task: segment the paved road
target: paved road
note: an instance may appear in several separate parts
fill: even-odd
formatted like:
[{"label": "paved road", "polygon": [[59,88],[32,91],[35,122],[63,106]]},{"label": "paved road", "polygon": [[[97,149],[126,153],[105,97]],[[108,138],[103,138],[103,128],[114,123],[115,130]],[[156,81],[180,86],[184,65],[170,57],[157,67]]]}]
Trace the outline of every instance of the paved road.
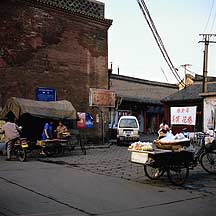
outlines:
[{"label": "paved road", "polygon": [[[87,149],[87,155],[82,155],[82,151],[74,151],[71,156],[69,154],[64,157],[43,158],[39,159],[44,162],[48,162],[67,165],[81,169],[90,172],[102,175],[110,176],[124,179],[137,182],[144,184],[156,185],[162,187],[168,187],[176,188],[168,181],[167,176],[162,177],[159,181],[157,180],[153,181],[148,179],[145,175],[143,170],[143,166],[141,165],[134,164],[130,162],[130,152],[128,151],[126,146],[121,146],[111,145],[110,148],[94,149]],[[208,174],[198,165],[195,169],[190,171],[189,177],[184,187],[186,189],[192,189],[211,193],[216,187],[215,183],[216,177]]]},{"label": "paved road", "polygon": [[14,161],[10,162],[4,161],[4,157],[1,157],[0,176],[0,215],[5,215],[12,216],[16,215],[29,216],[36,216],[49,215],[56,216],[81,215],[128,216],[158,215],[165,214],[169,216],[174,215],[214,215],[216,212],[216,201],[215,197],[216,187],[216,177],[208,175],[198,167],[191,172],[187,184],[183,187],[172,186],[165,175],[160,181],[151,181],[144,176],[143,167],[129,162],[130,154],[127,150],[127,147],[113,145],[109,148],[93,149],[87,149],[87,155],[82,155],[81,151],[77,150],[63,157],[49,158],[40,157],[40,162],[33,156],[25,163]]}]

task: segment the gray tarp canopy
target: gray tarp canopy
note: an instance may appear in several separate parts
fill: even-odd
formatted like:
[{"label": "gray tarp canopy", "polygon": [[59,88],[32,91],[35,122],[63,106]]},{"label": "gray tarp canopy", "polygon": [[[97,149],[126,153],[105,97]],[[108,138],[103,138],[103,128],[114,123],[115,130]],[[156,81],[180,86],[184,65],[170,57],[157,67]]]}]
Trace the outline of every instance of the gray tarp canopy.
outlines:
[{"label": "gray tarp canopy", "polygon": [[65,100],[49,102],[38,101],[27,99],[13,97],[9,99],[8,100],[2,111],[0,113],[0,118],[2,119],[6,117],[9,112],[12,112],[17,119],[18,119],[24,114],[29,114],[33,116],[45,118],[62,119],[76,119],[77,117],[76,111],[72,104],[69,101]]}]

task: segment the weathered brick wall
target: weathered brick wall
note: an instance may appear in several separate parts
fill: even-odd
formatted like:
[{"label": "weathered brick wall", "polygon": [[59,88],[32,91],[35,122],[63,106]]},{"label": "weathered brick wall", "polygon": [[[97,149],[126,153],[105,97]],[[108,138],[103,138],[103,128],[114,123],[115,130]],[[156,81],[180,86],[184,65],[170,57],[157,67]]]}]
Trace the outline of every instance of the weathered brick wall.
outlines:
[{"label": "weathered brick wall", "polygon": [[29,6],[18,1],[6,0],[0,2],[0,76],[0,104],[4,105],[7,99],[12,96],[31,99],[35,99],[35,87],[48,87],[57,89],[57,100],[65,99],[71,101],[77,111],[89,111],[88,100],[89,89],[90,87],[107,89],[108,85],[107,60],[107,31],[109,26],[94,20],[83,17],[79,17],[72,14],[68,14],[45,7]]}]

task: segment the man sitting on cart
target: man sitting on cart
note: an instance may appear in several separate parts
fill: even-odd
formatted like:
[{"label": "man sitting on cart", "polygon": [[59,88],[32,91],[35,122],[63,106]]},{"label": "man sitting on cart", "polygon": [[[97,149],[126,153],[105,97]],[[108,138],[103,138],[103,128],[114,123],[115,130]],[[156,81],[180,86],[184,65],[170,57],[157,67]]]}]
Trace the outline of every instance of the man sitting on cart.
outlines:
[{"label": "man sitting on cart", "polygon": [[62,122],[63,121],[59,121],[59,123],[55,131],[57,135],[57,138],[62,139],[60,138],[64,138],[70,135],[70,134],[67,128]]}]

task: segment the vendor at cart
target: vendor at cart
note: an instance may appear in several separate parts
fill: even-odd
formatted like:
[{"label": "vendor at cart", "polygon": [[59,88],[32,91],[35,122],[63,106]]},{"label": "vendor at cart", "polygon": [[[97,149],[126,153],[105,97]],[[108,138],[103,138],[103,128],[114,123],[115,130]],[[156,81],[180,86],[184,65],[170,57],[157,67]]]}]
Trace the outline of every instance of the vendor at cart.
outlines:
[{"label": "vendor at cart", "polygon": [[51,119],[50,121],[45,123],[42,134],[42,140],[52,139],[53,137],[53,122]]},{"label": "vendor at cart", "polygon": [[62,122],[63,121],[59,121],[59,123],[55,131],[57,136],[57,138],[61,139],[62,138],[66,138],[64,137],[69,136],[69,132],[67,128]]}]

